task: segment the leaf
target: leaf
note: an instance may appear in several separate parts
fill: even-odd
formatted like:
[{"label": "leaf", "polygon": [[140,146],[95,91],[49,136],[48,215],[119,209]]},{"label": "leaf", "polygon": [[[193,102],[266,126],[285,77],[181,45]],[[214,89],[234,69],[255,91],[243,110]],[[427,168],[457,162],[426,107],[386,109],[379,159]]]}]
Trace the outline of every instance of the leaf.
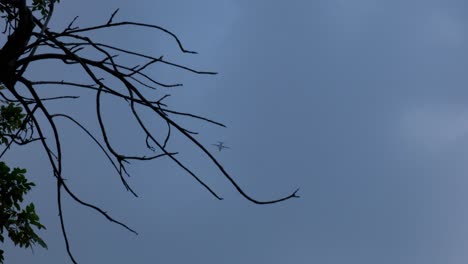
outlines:
[{"label": "leaf", "polygon": [[46,244],[41,238],[37,237],[37,243],[42,247],[46,249],[48,249],[47,245]]}]

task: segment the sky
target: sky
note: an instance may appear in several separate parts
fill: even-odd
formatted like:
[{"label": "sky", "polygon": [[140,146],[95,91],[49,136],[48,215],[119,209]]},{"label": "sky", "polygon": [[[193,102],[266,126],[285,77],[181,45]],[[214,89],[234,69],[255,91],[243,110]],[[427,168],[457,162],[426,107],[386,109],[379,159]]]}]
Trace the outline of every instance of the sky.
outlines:
[{"label": "sky", "polygon": [[[64,216],[73,253],[79,263],[295,263],[360,264],[387,263],[462,264],[468,261],[468,209],[466,205],[468,181],[468,55],[466,51],[468,32],[467,3],[456,0],[405,1],[361,0],[294,1],[202,0],[79,1],[61,0],[50,27],[59,30],[77,15],[82,26],[106,21],[114,9],[121,8],[115,20],[130,20],[161,25],[176,33],[188,49],[196,50],[200,54],[179,54],[173,40],[161,33],[130,29],[94,35],[98,39],[145,52],[197,68],[220,72],[214,76],[200,76],[169,68],[155,68],[153,73],[163,81],[183,82],[184,86],[172,91],[170,102],[174,108],[199,114],[227,124],[227,129],[185,119],[180,121],[202,134],[196,138],[206,144],[227,170],[250,195],[261,200],[277,198],[299,188],[300,199],[260,207],[245,200],[200,152],[186,140],[176,136],[170,146],[223,197],[223,201],[216,200],[195,181],[169,160],[132,164],[130,183],[141,197],[133,198],[123,187],[105,158],[83,133],[65,121],[59,123],[63,133],[65,177],[74,192],[98,205],[139,232],[137,237],[64,197]],[[53,178],[43,150],[35,146],[13,149],[6,158],[9,164],[27,168],[30,179],[38,184],[29,196],[48,230],[40,233],[49,246],[48,251],[35,247],[34,252],[5,245],[7,263],[69,263],[60,229]],[[139,151],[144,142],[137,138],[130,117],[125,106],[109,99],[103,106],[112,137],[122,150]],[[81,102],[50,103],[51,109],[72,113],[95,131],[97,123],[92,100],[86,102],[86,94]],[[81,78],[79,72],[48,63],[33,65],[27,75],[31,78]],[[223,140],[231,149],[219,152],[211,144]]]}]

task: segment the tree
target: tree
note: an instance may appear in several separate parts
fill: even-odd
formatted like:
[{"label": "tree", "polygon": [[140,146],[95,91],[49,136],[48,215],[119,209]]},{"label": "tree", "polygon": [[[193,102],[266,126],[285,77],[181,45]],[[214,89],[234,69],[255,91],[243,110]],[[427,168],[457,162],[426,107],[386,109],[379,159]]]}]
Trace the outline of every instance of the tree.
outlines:
[{"label": "tree", "polygon": [[[212,75],[216,72],[201,71],[167,60],[162,56],[155,56],[91,39],[87,34],[113,28],[137,27],[151,31],[158,31],[171,37],[182,53],[197,54],[185,48],[176,34],[160,26],[129,21],[113,22],[118,10],[112,13],[106,23],[82,28],[75,26],[76,18],[65,28],[57,31],[48,28],[48,23],[53,15],[54,5],[59,0],[33,0],[31,7],[25,0],[0,0],[0,12],[4,13],[5,25],[4,35],[9,36],[0,52],[0,81],[6,88],[0,95],[5,103],[19,104],[26,114],[18,132],[9,143],[24,145],[39,141],[45,152],[57,183],[57,200],[62,232],[68,254],[73,263],[77,263],[71,251],[62,213],[61,196],[67,195],[80,204],[98,212],[107,219],[136,234],[133,229],[113,218],[100,208],[78,197],[64,180],[62,166],[62,148],[60,136],[63,132],[56,126],[56,119],[66,119],[73,123],[86,134],[101,150],[115,170],[126,190],[137,196],[126,180],[129,175],[127,169],[129,161],[149,161],[162,157],[169,158],[190,175],[217,199],[222,200],[220,196],[206,184],[185,164],[178,159],[177,152],[171,152],[166,148],[174,132],[180,134],[202,151],[206,157],[233,186],[241,196],[256,204],[271,204],[298,197],[296,191],[282,198],[265,201],[260,201],[248,195],[203,144],[194,137],[196,133],[182,126],[174,117],[182,117],[194,119],[220,126],[224,125],[211,119],[190,113],[181,112],[171,108],[165,100],[170,94],[154,94],[146,96],[143,89],[155,90],[159,87],[172,88],[183,85],[176,83],[172,84],[162,83],[146,71],[155,63],[202,75]],[[130,112],[145,136],[147,151],[152,154],[136,156],[120,153],[112,141],[109,129],[103,117],[101,101],[104,95],[127,102]],[[75,99],[79,98],[67,94],[56,97],[41,97],[37,90],[39,86],[66,86],[76,88],[77,92],[86,90],[94,92],[95,96],[94,104],[100,135],[95,135],[75,117],[62,113],[52,113],[44,102],[54,100]],[[69,67],[77,67],[91,83],[77,82],[70,80],[33,80],[26,77],[29,66],[44,61],[53,61]],[[141,110],[149,111],[168,126],[163,139],[159,139],[141,116]],[[117,56],[121,54],[144,60],[142,64],[133,66],[117,60]],[[51,135],[46,135],[45,127],[51,128]],[[39,114],[45,117],[45,122],[38,118]]]}]

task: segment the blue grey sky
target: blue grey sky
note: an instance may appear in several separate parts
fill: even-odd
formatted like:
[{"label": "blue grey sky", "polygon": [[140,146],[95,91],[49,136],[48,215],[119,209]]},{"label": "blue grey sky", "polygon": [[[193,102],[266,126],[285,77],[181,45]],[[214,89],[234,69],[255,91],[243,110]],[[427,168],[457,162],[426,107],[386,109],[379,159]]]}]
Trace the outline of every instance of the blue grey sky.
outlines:
[{"label": "blue grey sky", "polygon": [[[417,1],[350,0],[304,1],[229,0],[125,1],[61,0],[51,28],[62,28],[77,14],[83,26],[105,21],[115,8],[121,8],[116,20],[133,20],[165,26],[179,36],[187,48],[198,51],[198,55],[180,54],[172,40],[163,34],[131,29],[95,36],[116,45],[137,49],[201,69],[219,71],[217,76],[199,76],[172,69],[155,68],[153,73],[163,81],[184,81],[184,87],[177,88],[169,102],[179,109],[200,114],[225,123],[226,129],[191,121],[183,122],[200,133],[199,140],[208,145],[221,140],[233,149],[220,152],[211,150],[247,192],[258,199],[271,199],[287,194],[299,186],[301,198],[269,206],[254,205],[243,199],[212,165],[188,142],[176,136],[170,146],[226,199],[217,201],[190,177],[169,160],[133,164],[130,182],[141,197],[135,198],[126,192],[104,157],[85,135],[66,121],[60,122],[65,150],[64,167],[71,188],[85,200],[94,202],[138,231],[137,237],[66,198],[64,213],[73,252],[79,263],[245,263],[416,264],[460,264],[468,262],[468,210],[466,205],[468,181],[468,53],[468,21],[466,1],[447,0]],[[37,248],[34,253],[6,245],[7,263],[69,263],[58,222],[54,180],[42,149],[38,144],[29,148],[17,148],[8,155],[9,163],[28,168],[28,175],[39,185],[30,196],[48,230],[41,233],[49,246],[48,250]],[[115,129],[112,137],[122,150],[136,151],[144,146],[144,141],[132,141],[132,122],[122,126],[121,120],[129,116],[124,104],[108,101],[105,114],[108,124]],[[51,104],[51,108],[72,113],[97,132],[93,100],[83,103]],[[80,78],[80,73],[52,65],[35,65],[27,75],[34,79],[63,74],[60,78]]]}]

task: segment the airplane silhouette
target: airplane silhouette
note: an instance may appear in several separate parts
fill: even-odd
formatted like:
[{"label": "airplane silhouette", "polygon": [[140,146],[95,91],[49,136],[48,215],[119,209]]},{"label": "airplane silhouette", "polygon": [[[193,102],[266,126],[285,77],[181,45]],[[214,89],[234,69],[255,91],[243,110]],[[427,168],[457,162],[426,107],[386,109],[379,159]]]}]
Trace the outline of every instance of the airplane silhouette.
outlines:
[{"label": "airplane silhouette", "polygon": [[225,147],[224,142],[218,141],[218,144],[211,144],[213,145],[219,148],[217,149],[220,151],[225,148],[225,149],[229,149],[231,148],[226,146]]}]

